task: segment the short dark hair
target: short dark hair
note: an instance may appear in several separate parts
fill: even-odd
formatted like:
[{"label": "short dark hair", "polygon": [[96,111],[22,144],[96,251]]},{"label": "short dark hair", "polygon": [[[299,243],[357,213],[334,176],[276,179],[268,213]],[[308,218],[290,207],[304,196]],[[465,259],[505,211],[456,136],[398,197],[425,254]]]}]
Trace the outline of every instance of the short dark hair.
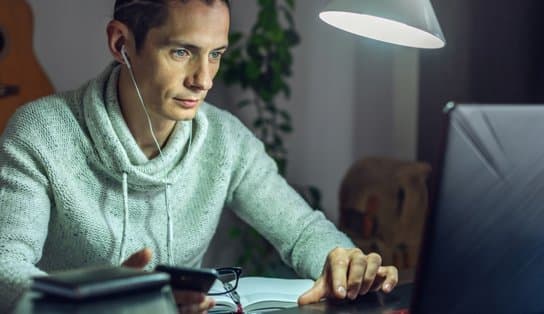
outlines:
[{"label": "short dark hair", "polygon": [[[163,25],[167,19],[168,13],[167,2],[174,1],[176,0],[115,0],[115,2],[113,18],[125,24],[133,34],[135,39],[136,51],[139,52],[144,44],[146,36],[151,28],[159,27]],[[230,0],[200,0],[210,5],[218,1],[224,2],[230,10]],[[181,2],[187,2],[190,0],[177,0]]]}]

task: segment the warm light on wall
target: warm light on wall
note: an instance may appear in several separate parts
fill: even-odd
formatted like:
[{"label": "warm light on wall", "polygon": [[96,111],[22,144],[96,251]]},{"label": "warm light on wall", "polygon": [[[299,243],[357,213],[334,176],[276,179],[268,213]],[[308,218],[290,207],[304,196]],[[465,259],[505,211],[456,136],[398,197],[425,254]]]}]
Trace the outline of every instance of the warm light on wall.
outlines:
[{"label": "warm light on wall", "polygon": [[445,39],[432,6],[429,0],[332,0],[321,12],[319,16],[323,21],[337,28],[362,36],[395,44],[417,48],[437,49],[445,46]]}]

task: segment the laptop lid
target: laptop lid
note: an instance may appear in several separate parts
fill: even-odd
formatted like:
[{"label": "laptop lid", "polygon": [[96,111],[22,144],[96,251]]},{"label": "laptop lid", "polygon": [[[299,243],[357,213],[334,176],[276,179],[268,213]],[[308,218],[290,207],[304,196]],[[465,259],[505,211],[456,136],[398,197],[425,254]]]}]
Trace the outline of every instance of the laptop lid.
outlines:
[{"label": "laptop lid", "polygon": [[436,201],[427,218],[425,234],[413,294],[412,313],[534,313],[544,311],[544,106],[530,105],[470,105],[449,103],[447,107],[448,127]]}]

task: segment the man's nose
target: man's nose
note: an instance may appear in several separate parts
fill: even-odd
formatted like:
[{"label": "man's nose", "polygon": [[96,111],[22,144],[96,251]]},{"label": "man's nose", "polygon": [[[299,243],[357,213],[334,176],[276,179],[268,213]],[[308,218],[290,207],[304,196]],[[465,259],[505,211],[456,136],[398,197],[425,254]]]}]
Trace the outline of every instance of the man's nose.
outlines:
[{"label": "man's nose", "polygon": [[210,64],[208,60],[196,60],[191,76],[190,74],[188,78],[188,87],[194,89],[202,90],[206,91],[212,88],[213,84],[213,78],[211,72]]}]

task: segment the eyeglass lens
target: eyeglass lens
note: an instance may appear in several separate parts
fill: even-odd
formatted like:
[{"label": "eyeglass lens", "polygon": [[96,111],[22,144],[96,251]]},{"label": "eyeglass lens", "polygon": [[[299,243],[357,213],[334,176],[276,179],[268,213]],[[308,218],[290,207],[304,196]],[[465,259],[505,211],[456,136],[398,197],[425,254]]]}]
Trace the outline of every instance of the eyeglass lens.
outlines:
[{"label": "eyeglass lens", "polygon": [[241,272],[241,270],[234,268],[221,268],[217,269],[218,275],[218,279],[216,284],[208,294],[211,295],[215,295],[226,294],[232,292],[237,288],[239,276]]}]

